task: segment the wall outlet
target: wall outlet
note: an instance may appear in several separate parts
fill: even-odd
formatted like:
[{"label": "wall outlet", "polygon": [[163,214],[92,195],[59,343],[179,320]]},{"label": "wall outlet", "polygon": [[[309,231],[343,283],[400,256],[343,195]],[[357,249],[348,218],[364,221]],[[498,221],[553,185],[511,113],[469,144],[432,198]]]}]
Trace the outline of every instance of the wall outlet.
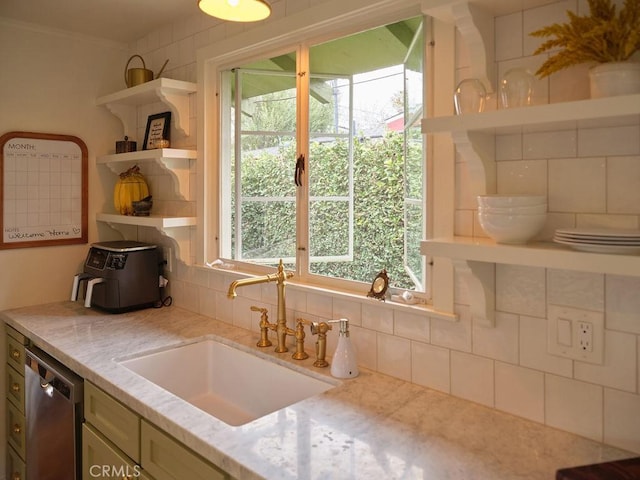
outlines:
[{"label": "wall outlet", "polygon": [[579,348],[584,352],[593,352],[593,324],[586,322],[578,322],[578,340]]},{"label": "wall outlet", "polygon": [[164,270],[168,272],[172,272],[173,270],[173,249],[170,247],[165,246],[162,250],[163,259],[165,263],[164,268]]},{"label": "wall outlet", "polygon": [[596,364],[603,364],[604,352],[604,316],[603,312],[598,312],[556,305],[548,305],[548,325],[547,338],[548,352],[555,355]]}]

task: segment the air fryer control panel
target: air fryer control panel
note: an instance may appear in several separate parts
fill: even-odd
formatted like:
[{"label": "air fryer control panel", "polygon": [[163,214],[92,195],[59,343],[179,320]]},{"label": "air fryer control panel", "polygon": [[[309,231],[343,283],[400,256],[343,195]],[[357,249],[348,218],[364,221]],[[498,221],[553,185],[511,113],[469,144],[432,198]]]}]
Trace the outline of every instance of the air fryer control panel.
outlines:
[{"label": "air fryer control panel", "polygon": [[103,270],[107,269],[114,270],[120,270],[124,269],[127,258],[127,253],[116,253],[98,249],[92,248],[86,262],[86,266],[99,270]]}]

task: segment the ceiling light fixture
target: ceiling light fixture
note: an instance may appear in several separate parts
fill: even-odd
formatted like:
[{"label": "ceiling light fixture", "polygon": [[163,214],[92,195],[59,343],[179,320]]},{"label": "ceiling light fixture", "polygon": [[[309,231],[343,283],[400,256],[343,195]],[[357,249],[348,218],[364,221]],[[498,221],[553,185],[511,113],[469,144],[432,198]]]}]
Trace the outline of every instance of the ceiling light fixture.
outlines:
[{"label": "ceiling light fixture", "polygon": [[271,8],[266,0],[198,0],[198,6],[206,14],[225,20],[240,22],[250,22],[262,20],[268,17],[271,12]]}]

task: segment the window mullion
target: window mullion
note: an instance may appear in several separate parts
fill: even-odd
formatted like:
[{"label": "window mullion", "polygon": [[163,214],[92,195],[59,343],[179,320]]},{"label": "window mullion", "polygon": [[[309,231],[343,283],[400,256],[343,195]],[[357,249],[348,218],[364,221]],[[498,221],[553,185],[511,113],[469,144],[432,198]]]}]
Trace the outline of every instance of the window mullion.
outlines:
[{"label": "window mullion", "polygon": [[242,260],[242,177],[241,173],[242,157],[241,118],[242,112],[242,72],[237,70],[235,75],[236,79],[235,90],[235,107],[234,132],[235,140],[234,144],[235,192],[235,221],[236,225],[235,246],[235,253],[234,258]]},{"label": "window mullion", "polygon": [[296,225],[297,251],[296,256],[297,274],[302,277],[307,276],[309,271],[309,188],[308,184],[309,174],[312,167],[309,157],[309,84],[310,80],[309,63],[309,50],[307,45],[301,45],[298,49],[297,56],[297,75],[296,84],[297,90],[296,127],[297,156],[303,155],[305,160],[305,171],[302,177],[302,185],[297,188],[296,211]]}]

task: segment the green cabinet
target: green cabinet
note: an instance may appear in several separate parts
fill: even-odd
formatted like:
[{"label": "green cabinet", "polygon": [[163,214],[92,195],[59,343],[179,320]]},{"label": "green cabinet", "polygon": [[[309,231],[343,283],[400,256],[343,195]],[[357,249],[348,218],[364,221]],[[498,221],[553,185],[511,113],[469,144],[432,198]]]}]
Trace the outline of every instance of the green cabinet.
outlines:
[{"label": "green cabinet", "polygon": [[185,479],[196,480],[228,480],[229,476],[188,449],[168,435],[143,419],[141,427],[141,435],[142,447],[141,451],[143,468],[157,480],[181,480]]},{"label": "green cabinet", "polygon": [[6,405],[6,436],[7,440],[6,457],[6,479],[11,480],[26,480],[25,436],[26,430],[25,405],[25,381],[24,377],[25,359],[25,347],[29,340],[10,326],[6,326],[5,340],[6,344],[6,386],[5,399]]},{"label": "green cabinet", "polygon": [[231,480],[227,474],[190,450],[178,441],[139,416],[106,393],[89,382],[85,382],[85,423],[83,427],[83,478],[94,478],[98,472],[104,477],[112,478],[154,480]]}]

